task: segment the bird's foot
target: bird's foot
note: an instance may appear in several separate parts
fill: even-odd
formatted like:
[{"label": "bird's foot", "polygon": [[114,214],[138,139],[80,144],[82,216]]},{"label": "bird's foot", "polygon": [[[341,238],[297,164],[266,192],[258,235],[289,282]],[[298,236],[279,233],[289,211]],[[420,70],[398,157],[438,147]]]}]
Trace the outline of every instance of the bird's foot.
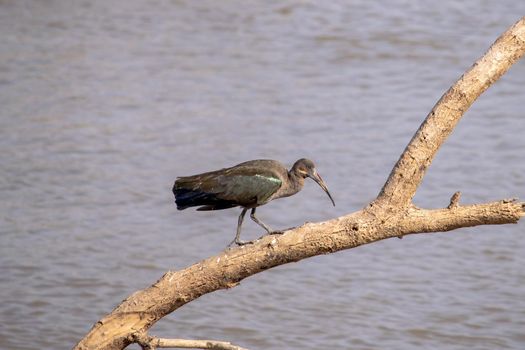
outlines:
[{"label": "bird's foot", "polygon": [[[292,228],[286,228],[288,229],[278,230],[272,230],[258,238],[258,240],[261,239],[266,236],[271,235],[279,235],[283,234],[287,231],[291,229]],[[254,241],[250,242],[251,243]]]},{"label": "bird's foot", "polygon": [[287,231],[294,229],[296,227],[290,227],[285,229],[279,230],[274,230],[271,232],[268,233],[270,234],[282,234]]},{"label": "bird's foot", "polygon": [[[253,243],[258,240],[244,241],[243,241],[239,239],[235,239],[226,247],[231,248],[235,245],[240,246],[251,244],[255,244]],[[260,239],[265,236],[268,235],[278,235],[282,234],[287,231],[295,228],[296,227],[292,227],[281,230],[269,230],[268,233],[258,238]]]},{"label": "bird's foot", "polygon": [[253,241],[244,241],[236,239],[235,239],[226,247],[230,248],[234,245],[241,246],[249,244],[253,244],[255,242]]}]

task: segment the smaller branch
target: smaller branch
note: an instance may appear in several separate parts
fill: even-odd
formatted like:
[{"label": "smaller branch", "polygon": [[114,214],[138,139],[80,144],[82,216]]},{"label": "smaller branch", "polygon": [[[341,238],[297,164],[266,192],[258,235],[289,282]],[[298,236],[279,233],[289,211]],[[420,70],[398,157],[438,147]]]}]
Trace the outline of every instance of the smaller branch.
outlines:
[{"label": "smaller branch", "polygon": [[239,346],[231,344],[230,342],[211,340],[199,340],[177,339],[156,338],[154,337],[152,341],[152,346],[159,348],[193,348],[204,349],[227,350],[248,350]]},{"label": "smaller branch", "polygon": [[[431,232],[443,232],[465,227],[469,227],[481,225],[488,225],[517,223],[524,214],[525,202],[519,202],[514,199],[506,199],[495,202],[461,206],[458,205],[443,209],[437,209],[427,210],[414,207],[410,210],[408,215],[400,221],[400,225],[405,232],[404,234]],[[454,197],[451,201],[453,205]]]},{"label": "smaller branch", "polygon": [[182,348],[203,349],[226,350],[249,350],[232,344],[230,342],[213,340],[202,340],[180,339],[173,339],[161,338],[150,336],[145,333],[138,333],[133,335],[133,341],[139,344],[142,349],[149,350],[160,348]]}]

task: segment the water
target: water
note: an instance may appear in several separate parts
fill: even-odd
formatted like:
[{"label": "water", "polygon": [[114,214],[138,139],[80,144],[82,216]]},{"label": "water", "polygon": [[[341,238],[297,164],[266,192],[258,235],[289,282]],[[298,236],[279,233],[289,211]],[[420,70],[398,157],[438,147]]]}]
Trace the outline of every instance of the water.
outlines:
[{"label": "water", "polygon": [[[287,227],[309,221],[320,221],[360,209],[377,194],[406,143],[440,95],[487,49],[498,35],[525,13],[524,1],[366,2],[190,1],[3,1],[0,8],[0,349],[71,348],[94,323],[135,290],[149,286],[167,270],[182,268],[220,251],[233,238],[238,210],[209,213],[175,210],[170,187],[175,177],[215,169],[260,157],[277,159],[289,165],[302,156],[315,160],[338,205],[334,209],[325,194],[311,181],[299,195],[271,203],[257,212],[272,227]],[[231,341],[251,349],[445,349],[525,349],[525,247],[522,224],[482,227],[390,240],[273,269],[243,281],[239,287],[203,296],[160,321],[151,332],[164,337],[211,338]],[[465,204],[525,195],[523,96],[525,64],[522,60],[475,103],[436,157],[414,201],[427,209],[446,206],[452,193],[461,189]],[[261,230],[247,220],[243,238],[256,238]]]}]

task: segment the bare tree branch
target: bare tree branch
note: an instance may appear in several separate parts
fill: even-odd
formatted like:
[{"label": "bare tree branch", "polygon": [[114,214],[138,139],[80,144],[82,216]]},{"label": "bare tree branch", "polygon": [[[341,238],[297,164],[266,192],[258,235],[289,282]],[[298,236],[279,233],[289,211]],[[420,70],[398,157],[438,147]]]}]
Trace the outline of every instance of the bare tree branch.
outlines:
[{"label": "bare tree branch", "polygon": [[485,54],[446,92],[436,104],[409,143],[395,166],[375,202],[376,205],[397,207],[407,207],[410,203],[427,170],[439,148],[471,105],[485,90],[502,76],[525,52],[525,16],[514,25],[501,35]]},{"label": "bare tree branch", "polygon": [[238,346],[234,345],[229,342],[213,340],[203,340],[181,339],[173,339],[161,338],[150,336],[144,333],[137,333],[132,336],[132,341],[138,343],[144,350],[153,350],[159,348],[180,348],[203,349],[226,350],[249,350]]},{"label": "bare tree branch", "polygon": [[157,338],[153,340],[153,345],[157,348],[194,348],[205,349],[228,350],[247,350],[247,349],[234,345],[228,342],[211,340],[197,340],[175,339],[171,339]]},{"label": "bare tree branch", "polygon": [[350,248],[388,238],[418,233],[450,231],[457,228],[480,225],[516,223],[525,214],[525,203],[509,200],[465,206],[459,205],[459,195],[453,197],[448,208],[429,210],[417,208],[412,203],[412,199],[427,169],[439,148],[451,132],[463,114],[481,93],[500,77],[525,51],[525,16],[501,36],[481,59],[454,84],[435,106],[414,136],[396,164],[383,188],[376,199],[360,211],[320,223],[309,223],[287,231],[281,235],[265,236],[253,244],[228,250],[179,271],[170,271],[150,287],[132,294],[109,314],[96,323],[87,335],[76,345],[75,349],[122,349],[132,342],[137,342],[137,335],[144,334],[158,320],[185,304],[207,293],[236,286],[242,279],[272,267],[314,256]]}]

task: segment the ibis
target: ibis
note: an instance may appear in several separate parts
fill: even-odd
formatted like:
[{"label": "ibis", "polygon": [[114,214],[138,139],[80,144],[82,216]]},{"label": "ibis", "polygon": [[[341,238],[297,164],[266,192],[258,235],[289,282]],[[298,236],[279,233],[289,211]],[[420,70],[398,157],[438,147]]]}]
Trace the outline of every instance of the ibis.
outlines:
[{"label": "ibis", "polygon": [[306,177],[313,179],[326,193],[335,207],[335,203],[326,185],[316,169],[314,164],[311,160],[303,158],[296,161],[290,170],[278,161],[265,159],[253,160],[241,163],[232,167],[190,176],[178,177],[175,182],[173,188],[177,210],[198,206],[197,211],[210,210],[218,210],[239,207],[243,208],[239,216],[235,238],[230,244],[244,245],[251,242],[240,241],[241,228],[244,217],[248,209],[252,209],[250,215],[251,219],[270,233],[274,232],[271,228],[255,216],[256,208],[276,199],[291,196],[302,190]]}]

